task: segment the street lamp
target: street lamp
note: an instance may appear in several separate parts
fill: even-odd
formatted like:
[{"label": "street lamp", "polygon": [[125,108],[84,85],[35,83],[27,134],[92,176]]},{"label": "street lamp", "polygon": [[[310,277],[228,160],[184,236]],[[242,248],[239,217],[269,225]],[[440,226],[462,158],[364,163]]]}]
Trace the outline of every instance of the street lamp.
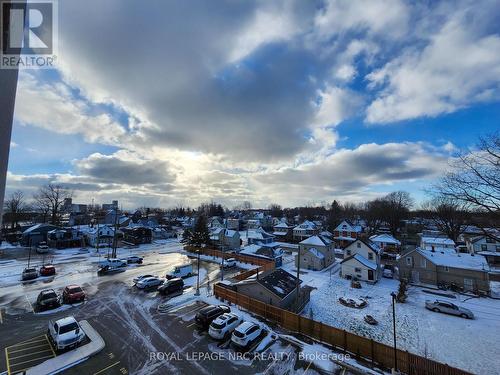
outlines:
[{"label": "street lamp", "polygon": [[201,246],[199,249],[198,247],[197,265],[197,285],[196,289],[195,296],[199,296],[200,295],[199,286],[200,280],[199,276],[200,272],[200,256]]},{"label": "street lamp", "polygon": [[396,294],[397,293],[393,292],[391,294],[392,300],[393,320],[393,338],[394,358],[394,364],[393,373],[396,373],[398,367],[397,364],[397,353],[396,332],[396,325],[395,310]]}]

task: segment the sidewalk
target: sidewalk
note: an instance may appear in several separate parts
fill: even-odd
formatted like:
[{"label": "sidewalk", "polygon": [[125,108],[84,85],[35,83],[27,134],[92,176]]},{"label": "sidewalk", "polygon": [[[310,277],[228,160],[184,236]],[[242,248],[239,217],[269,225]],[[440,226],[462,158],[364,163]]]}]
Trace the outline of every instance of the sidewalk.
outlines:
[{"label": "sidewalk", "polygon": [[26,373],[28,375],[43,375],[56,374],[77,364],[82,362],[101,351],[105,346],[104,340],[102,338],[92,327],[86,320],[84,320],[79,322],[80,326],[87,336],[90,341],[91,342],[75,349],[57,356],[29,369]]}]

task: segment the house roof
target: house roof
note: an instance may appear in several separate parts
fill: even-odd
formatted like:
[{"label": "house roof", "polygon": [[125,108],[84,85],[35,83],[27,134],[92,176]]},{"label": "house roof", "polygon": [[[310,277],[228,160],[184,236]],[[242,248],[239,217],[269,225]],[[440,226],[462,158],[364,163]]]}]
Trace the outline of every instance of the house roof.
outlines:
[{"label": "house roof", "polygon": [[378,254],[382,251],[381,250],[379,246],[375,243],[369,240],[367,241],[361,239],[357,239],[354,241],[346,247],[346,249],[350,247],[356,242],[361,242],[371,249],[373,251]]},{"label": "house roof", "polygon": [[330,241],[324,237],[316,235],[314,235],[300,242],[299,244],[307,245],[320,246],[327,246],[332,242]]},{"label": "house roof", "polygon": [[423,236],[422,235],[421,242],[425,243],[441,245],[450,245],[454,246],[455,244],[456,243],[452,240],[448,238],[442,237],[435,237]]},{"label": "house roof", "polygon": [[[297,279],[296,277],[280,268],[278,268],[256,281],[260,284],[265,287],[270,291],[281,298],[283,298],[290,294],[296,287],[297,283]],[[298,281],[301,283],[301,280]]]},{"label": "house roof", "polygon": [[434,264],[438,266],[443,266],[455,268],[464,269],[483,271],[488,271],[489,267],[485,257],[481,255],[473,255],[465,253],[455,253],[436,251],[424,250],[419,248],[415,250],[423,256],[428,260]]},{"label": "house roof", "polygon": [[341,261],[341,264],[348,261],[352,259],[354,259],[363,265],[373,270],[376,270],[377,268],[377,264],[367,259],[361,255],[359,254],[355,254],[353,255],[348,257]]},{"label": "house roof", "polygon": [[284,222],[280,222],[280,223],[274,226],[274,228],[283,228],[287,229],[291,227],[286,223]]},{"label": "house roof", "polygon": [[300,224],[293,229],[297,229],[312,230],[314,230],[316,229],[316,225],[312,222],[307,220]]},{"label": "house roof", "polygon": [[316,257],[320,259],[324,259],[324,257],[323,253],[322,253],[315,248],[311,248],[307,251],[311,253]]},{"label": "house roof", "polygon": [[401,245],[401,242],[393,237],[392,235],[384,233],[385,234],[380,234],[371,236],[370,239],[370,240],[374,242],[378,242],[390,244]]},{"label": "house roof", "polygon": [[343,220],[335,229],[335,231],[339,231],[340,232],[344,231],[355,232],[361,232],[361,228],[362,227],[353,225],[346,220]]}]

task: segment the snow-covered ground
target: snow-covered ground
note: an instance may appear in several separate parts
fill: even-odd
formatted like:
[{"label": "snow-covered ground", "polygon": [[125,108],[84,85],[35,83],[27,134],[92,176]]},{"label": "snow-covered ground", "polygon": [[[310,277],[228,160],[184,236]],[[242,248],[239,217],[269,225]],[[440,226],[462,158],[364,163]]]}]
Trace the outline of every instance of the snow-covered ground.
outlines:
[{"label": "snow-covered ground", "polygon": [[[500,374],[498,363],[500,356],[500,301],[488,298],[472,298],[456,294],[457,299],[448,299],[451,302],[469,309],[477,316],[473,321],[453,316],[432,312],[425,309],[425,299],[447,299],[447,298],[425,293],[419,287],[409,287],[407,303],[396,304],[397,340],[399,348],[478,374]],[[351,288],[349,281],[338,277],[338,267],[333,267],[334,273],[327,270],[322,272],[306,271],[301,276],[305,283],[317,288],[311,292],[311,300],[304,310],[303,314],[321,322],[365,336],[392,346],[392,300],[390,294],[398,289],[399,281],[384,278],[374,285],[362,283],[362,289]],[[341,297],[358,299],[362,298],[368,301],[368,307],[359,310],[343,306],[337,301]],[[380,323],[375,326],[368,325],[363,319],[366,314],[373,316]],[[291,272],[293,267],[291,263],[286,263],[284,268]]]}]

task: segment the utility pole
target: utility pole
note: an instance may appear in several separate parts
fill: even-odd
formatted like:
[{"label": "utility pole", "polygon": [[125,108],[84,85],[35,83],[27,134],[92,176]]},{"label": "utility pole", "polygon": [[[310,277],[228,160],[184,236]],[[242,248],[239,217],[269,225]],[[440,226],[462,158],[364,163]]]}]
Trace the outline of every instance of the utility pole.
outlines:
[{"label": "utility pole", "polygon": [[197,265],[197,285],[195,295],[198,296],[200,295],[199,286],[200,288],[200,276],[199,278],[200,270],[200,256],[201,246],[199,249],[198,247]]},{"label": "utility pole", "polygon": [[117,254],[116,255],[117,245],[117,237],[116,239],[117,233],[117,222],[118,212],[118,208],[116,205],[115,209],[114,226],[113,245],[112,258],[116,258]]},{"label": "utility pole", "polygon": [[394,359],[394,363],[393,374],[397,373],[398,369],[397,362],[397,355],[396,334],[396,329],[395,308],[396,294],[397,293],[393,292],[391,294],[392,300],[393,320],[393,339]]},{"label": "utility pole", "polygon": [[296,284],[296,307],[298,311],[299,305],[299,300],[300,282],[300,264],[301,260],[300,253],[300,246],[299,244],[297,259],[297,274],[296,279],[297,277]]}]

